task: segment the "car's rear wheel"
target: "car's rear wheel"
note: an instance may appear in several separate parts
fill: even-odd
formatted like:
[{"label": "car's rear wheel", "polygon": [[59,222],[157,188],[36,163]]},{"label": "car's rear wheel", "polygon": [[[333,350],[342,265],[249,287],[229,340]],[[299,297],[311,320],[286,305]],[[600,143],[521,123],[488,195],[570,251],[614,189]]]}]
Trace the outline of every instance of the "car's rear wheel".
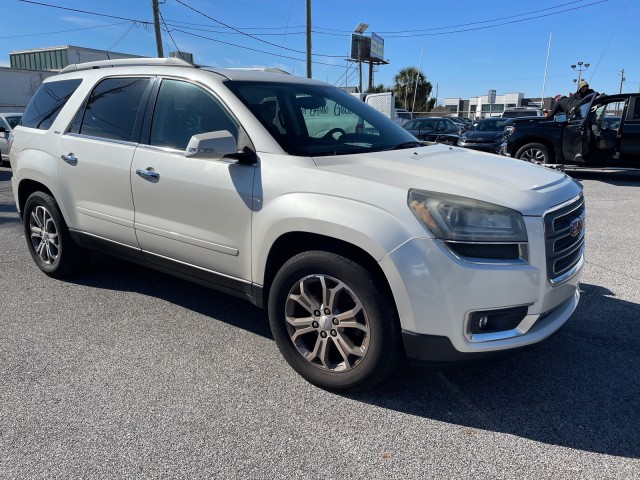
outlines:
[{"label": "car's rear wheel", "polygon": [[402,356],[398,319],[395,307],[377,277],[365,267],[345,257],[325,251],[310,251],[298,254],[285,263],[275,277],[269,296],[269,321],[273,335],[280,350],[287,361],[296,371],[311,383],[324,388],[340,391],[352,391],[370,387],[381,380],[393,370]]},{"label": "car's rear wheel", "polygon": [[522,146],[516,153],[515,158],[534,163],[551,164],[551,157],[548,149],[545,145],[538,143],[533,143]]},{"label": "car's rear wheel", "polygon": [[24,231],[30,253],[37,266],[45,273],[51,277],[60,278],[73,274],[80,270],[89,260],[88,252],[75,244],[69,233],[68,228],[53,197],[43,192],[33,192],[26,201],[24,212]]}]

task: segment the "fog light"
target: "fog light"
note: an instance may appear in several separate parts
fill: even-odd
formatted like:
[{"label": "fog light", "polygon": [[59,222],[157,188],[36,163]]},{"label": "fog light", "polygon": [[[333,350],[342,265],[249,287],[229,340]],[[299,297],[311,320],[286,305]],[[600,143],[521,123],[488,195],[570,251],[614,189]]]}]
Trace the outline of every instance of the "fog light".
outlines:
[{"label": "fog light", "polygon": [[528,306],[523,306],[492,310],[478,311],[470,314],[468,324],[468,333],[475,334],[497,332],[515,329],[520,324],[527,314],[528,310]]}]

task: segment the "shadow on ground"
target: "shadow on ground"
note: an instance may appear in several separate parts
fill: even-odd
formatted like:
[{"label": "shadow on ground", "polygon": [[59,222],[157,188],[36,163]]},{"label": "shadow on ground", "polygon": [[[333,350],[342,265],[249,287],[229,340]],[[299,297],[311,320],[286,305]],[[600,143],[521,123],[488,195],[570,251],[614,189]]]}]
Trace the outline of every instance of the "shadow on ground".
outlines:
[{"label": "shadow on ground", "polygon": [[606,170],[588,169],[582,170],[580,169],[572,170],[567,169],[566,173],[577,181],[584,180],[593,180],[617,186],[640,186],[640,170]]},{"label": "shadow on ground", "polygon": [[[640,430],[638,420],[640,409],[640,359],[637,341],[640,336],[640,305],[619,300],[610,291],[594,285],[582,284],[582,300],[573,317],[556,335],[536,347],[501,361],[482,365],[436,371],[406,363],[388,380],[369,392],[345,395],[351,399],[416,416],[473,428],[510,434],[540,442],[592,452],[635,458],[640,458]],[[160,298],[267,338],[271,338],[265,312],[244,301],[103,255],[96,255],[90,272],[73,279],[74,283],[111,290],[132,291]]]}]

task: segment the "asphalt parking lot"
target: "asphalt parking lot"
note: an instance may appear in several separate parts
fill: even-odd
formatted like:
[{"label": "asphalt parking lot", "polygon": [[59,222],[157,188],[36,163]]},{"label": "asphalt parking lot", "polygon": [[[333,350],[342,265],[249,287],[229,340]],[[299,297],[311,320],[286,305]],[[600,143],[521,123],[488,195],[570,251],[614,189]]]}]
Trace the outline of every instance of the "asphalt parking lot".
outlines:
[{"label": "asphalt parking lot", "polygon": [[590,172],[571,173],[584,187],[587,204],[587,262],[583,273],[582,300],[575,314],[560,332],[541,345],[499,363],[437,372],[407,365],[372,392],[341,396],[312,387],[288,367],[271,338],[265,313],[247,303],[104,255],[94,257],[90,271],[67,281],[52,280],[39,271],[28,254],[10,188],[10,170],[0,169],[0,476],[4,478],[163,478],[342,479],[559,478],[640,479],[640,189],[640,173]]}]

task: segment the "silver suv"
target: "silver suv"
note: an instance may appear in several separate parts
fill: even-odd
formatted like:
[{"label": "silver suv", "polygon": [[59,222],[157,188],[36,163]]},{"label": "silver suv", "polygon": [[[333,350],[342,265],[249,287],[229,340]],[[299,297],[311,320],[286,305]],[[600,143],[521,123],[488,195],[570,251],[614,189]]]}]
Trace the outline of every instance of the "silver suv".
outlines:
[{"label": "silver suv", "polygon": [[41,271],[55,278],[70,275],[87,264],[90,251],[101,250],[235,295],[268,309],[270,326],[280,351],[292,367],[311,383],[338,391],[368,387],[388,375],[404,356],[423,362],[473,360],[539,342],[559,330],[577,307],[584,246],[584,201],[579,185],[564,174],[531,164],[443,145],[423,144],[405,130],[358,99],[324,83],[271,72],[198,68],[177,59],[134,59],[73,65],[45,81],[26,109],[10,151],[13,190],[31,255]]},{"label": "silver suv", "polygon": [[22,113],[0,113],[0,165],[1,165],[9,161],[8,152],[8,142],[13,130],[19,123],[22,115]]}]

